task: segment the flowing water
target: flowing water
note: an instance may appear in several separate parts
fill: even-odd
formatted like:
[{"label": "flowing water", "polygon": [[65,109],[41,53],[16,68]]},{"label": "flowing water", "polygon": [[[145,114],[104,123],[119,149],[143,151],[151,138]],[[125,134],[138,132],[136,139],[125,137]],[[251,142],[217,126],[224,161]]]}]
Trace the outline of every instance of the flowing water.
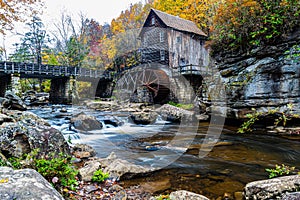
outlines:
[{"label": "flowing water", "polygon": [[[236,192],[241,192],[246,183],[261,179],[267,179],[269,175],[265,172],[265,168],[274,168],[275,164],[285,164],[291,166],[300,166],[300,138],[286,138],[278,136],[262,134],[236,134],[236,127],[224,126],[216,144],[211,150],[209,144],[204,144],[204,140],[209,126],[208,122],[200,123],[196,135],[191,133],[196,127],[185,127],[185,129],[180,129],[179,125],[170,123],[159,119],[153,124],[145,126],[136,125],[128,121],[127,115],[123,113],[99,112],[86,109],[83,107],[67,107],[67,113],[61,113],[59,106],[49,107],[34,109],[31,111],[49,121],[52,126],[62,131],[66,139],[71,140],[72,143],[83,143],[91,145],[97,152],[97,157],[106,157],[112,152],[116,153],[118,157],[125,159],[133,163],[149,167],[160,168],[156,172],[150,173],[143,176],[136,177],[120,182],[125,186],[136,185],[138,184],[143,186],[150,192],[157,193],[168,193],[175,190],[183,189],[204,195],[212,199],[218,198],[226,193],[233,195]],[[87,132],[78,132],[69,126],[69,120],[72,114],[78,113],[82,111],[95,116],[104,126],[103,130],[98,130]],[[123,125],[115,127],[113,123],[107,123],[110,121],[123,121]],[[199,148],[203,151],[207,150],[207,156],[199,158]],[[177,143],[172,145],[172,141],[176,137]],[[177,145],[179,140],[180,145]]]}]

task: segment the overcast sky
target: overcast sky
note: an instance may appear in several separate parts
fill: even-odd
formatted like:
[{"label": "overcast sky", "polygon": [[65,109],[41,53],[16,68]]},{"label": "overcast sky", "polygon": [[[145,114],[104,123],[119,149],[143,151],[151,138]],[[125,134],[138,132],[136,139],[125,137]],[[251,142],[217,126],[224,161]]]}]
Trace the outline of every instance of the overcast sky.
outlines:
[{"label": "overcast sky", "polygon": [[110,23],[112,19],[118,17],[122,10],[128,9],[130,5],[138,2],[141,0],[45,0],[45,4],[46,8],[44,15],[46,18],[53,19],[60,17],[62,11],[66,11],[69,13],[77,14],[80,12],[86,14],[87,18],[92,18],[99,22],[100,24],[104,24],[105,22]]},{"label": "overcast sky", "polygon": [[[126,10],[130,5],[144,0],[45,0],[45,6],[42,18],[43,22],[46,26],[47,31],[51,31],[53,27],[53,22],[59,20],[62,12],[69,14],[71,14],[76,18],[80,12],[84,14],[89,19],[93,18],[102,25],[106,22],[106,23],[110,23],[112,19],[118,17],[122,10]],[[13,44],[19,41],[18,37],[11,33],[8,33],[5,37],[5,46],[8,52],[8,53],[12,53],[13,49],[12,43]],[[21,24],[17,24],[14,32],[18,32],[20,33],[24,32]],[[0,41],[0,45],[3,46],[3,38],[1,35]]]}]

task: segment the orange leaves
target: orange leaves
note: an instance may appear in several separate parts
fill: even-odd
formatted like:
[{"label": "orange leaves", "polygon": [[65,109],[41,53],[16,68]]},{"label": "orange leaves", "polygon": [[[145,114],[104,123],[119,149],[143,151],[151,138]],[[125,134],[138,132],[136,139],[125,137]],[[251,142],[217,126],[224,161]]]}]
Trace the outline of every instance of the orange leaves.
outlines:
[{"label": "orange leaves", "polygon": [[3,0],[0,0],[0,22],[1,20],[0,27],[0,33],[5,34],[6,29],[7,30],[12,30],[13,28],[13,22],[16,21],[21,21],[25,19],[26,17],[36,13],[41,9],[37,7],[32,7],[32,4],[33,5],[37,6],[42,5],[41,0],[11,0],[7,1]]}]

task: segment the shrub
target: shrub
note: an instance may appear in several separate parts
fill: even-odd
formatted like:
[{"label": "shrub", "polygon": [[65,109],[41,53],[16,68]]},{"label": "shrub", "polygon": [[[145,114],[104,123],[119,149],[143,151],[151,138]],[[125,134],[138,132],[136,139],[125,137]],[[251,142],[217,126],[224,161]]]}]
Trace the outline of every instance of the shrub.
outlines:
[{"label": "shrub", "polygon": [[224,51],[224,49],[237,50],[242,50],[245,52],[254,47],[269,44],[273,44],[285,38],[289,33],[294,31],[295,28],[299,27],[299,16],[300,12],[299,10],[300,2],[297,0],[262,0],[258,1],[252,0],[241,1],[231,0],[227,0],[220,4],[213,19],[213,36],[214,42],[213,49],[216,51]]},{"label": "shrub", "polygon": [[108,173],[104,173],[100,168],[99,170],[95,171],[92,177],[92,181],[101,183],[102,182],[108,178],[109,178],[109,174]]},{"label": "shrub", "polygon": [[296,171],[295,167],[291,167],[283,164],[281,165],[277,165],[276,164],[275,169],[265,169],[269,174],[269,178],[272,178],[280,176],[288,175],[292,173],[295,173]]},{"label": "shrub", "polygon": [[78,170],[76,170],[72,164],[71,160],[71,156],[65,155],[61,152],[57,157],[53,154],[47,157],[37,159],[35,158],[32,159],[33,162],[31,164],[32,168],[36,170],[46,179],[51,183],[57,188],[64,187],[69,187],[73,191],[78,184],[77,179]]}]

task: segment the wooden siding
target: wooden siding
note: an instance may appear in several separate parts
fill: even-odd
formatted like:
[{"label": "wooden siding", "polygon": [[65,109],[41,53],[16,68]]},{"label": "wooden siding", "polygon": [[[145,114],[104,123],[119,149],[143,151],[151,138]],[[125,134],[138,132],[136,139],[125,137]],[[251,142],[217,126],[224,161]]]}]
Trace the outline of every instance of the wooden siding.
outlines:
[{"label": "wooden siding", "polygon": [[[168,65],[169,59],[168,46],[168,42],[167,37],[166,28],[163,28],[159,25],[157,23],[160,20],[156,19],[156,25],[155,26],[145,27],[143,28],[142,39],[142,62],[158,62],[163,64]],[[165,56],[165,60],[161,60],[161,55],[163,51]]]},{"label": "wooden siding", "polygon": [[[179,69],[185,66],[190,65],[200,67],[204,67],[208,66],[208,52],[204,47],[205,37],[189,32],[182,31],[175,29],[171,27],[167,27],[163,21],[154,13],[156,12],[151,12],[147,18],[141,31],[140,35],[142,42],[141,50],[142,54],[142,62],[159,62],[168,65],[170,68]],[[161,61],[161,56],[162,52],[165,52],[165,59]],[[155,22],[154,24],[151,22]]]},{"label": "wooden siding", "polygon": [[207,59],[208,53],[207,51],[204,47],[204,40],[201,40],[200,38],[193,34],[181,32],[173,29],[168,29],[167,33],[168,37],[169,54],[170,66],[172,68],[177,68],[181,66],[190,65],[200,66],[203,67],[208,65],[208,57]]},{"label": "wooden siding", "polygon": [[[145,27],[145,32],[143,33],[142,44],[142,48],[149,48],[163,50],[167,50],[168,48],[167,37],[166,30],[165,28],[153,27],[147,27],[146,29]],[[160,37],[162,33],[164,37],[163,42],[161,42],[161,38]]]}]

